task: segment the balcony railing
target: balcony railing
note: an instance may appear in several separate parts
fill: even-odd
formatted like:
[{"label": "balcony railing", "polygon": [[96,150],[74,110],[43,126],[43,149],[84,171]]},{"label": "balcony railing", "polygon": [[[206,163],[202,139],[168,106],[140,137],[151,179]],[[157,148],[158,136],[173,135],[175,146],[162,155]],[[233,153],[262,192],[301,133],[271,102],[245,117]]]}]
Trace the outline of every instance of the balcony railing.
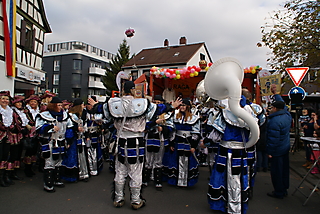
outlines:
[{"label": "balcony railing", "polygon": [[89,74],[92,75],[97,75],[104,76],[105,75],[105,71],[107,70],[101,68],[95,67],[90,67],[89,70]]},{"label": "balcony railing", "polygon": [[102,82],[98,81],[89,81],[89,85],[88,86],[89,88],[93,88],[106,89],[106,88],[103,84]]}]

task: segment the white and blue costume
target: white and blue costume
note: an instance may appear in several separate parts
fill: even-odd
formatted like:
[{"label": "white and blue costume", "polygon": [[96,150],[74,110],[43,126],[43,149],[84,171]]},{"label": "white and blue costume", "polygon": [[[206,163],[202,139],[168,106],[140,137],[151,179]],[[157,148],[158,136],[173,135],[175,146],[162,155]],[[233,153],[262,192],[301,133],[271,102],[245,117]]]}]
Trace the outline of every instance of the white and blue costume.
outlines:
[{"label": "white and blue costume", "polygon": [[[228,109],[223,109],[221,117],[218,117],[215,122],[217,126],[214,127],[223,130],[223,135],[220,142],[209,184],[209,189],[207,195],[210,208],[214,210],[219,210],[226,213],[232,213],[241,214],[246,213],[248,205],[250,184],[250,168],[248,164],[254,155],[254,151],[248,151],[245,145],[248,140],[250,132],[247,125],[244,121],[237,117]],[[254,115],[251,108],[243,102],[241,104],[245,110],[251,113],[254,118]]]},{"label": "white and blue costume", "polygon": [[[48,111],[44,111],[36,116],[36,128],[39,135],[39,139],[41,144],[42,155],[45,160],[44,173],[44,190],[51,192],[54,191],[54,186],[63,186],[63,184],[60,180],[60,168],[62,160],[62,156],[64,155],[67,142],[70,145],[72,141],[71,140],[73,137],[73,131],[72,129],[73,125],[67,113],[63,111],[59,112]],[[56,133],[54,130],[54,126],[60,127]]]},{"label": "white and blue costume", "polygon": [[[191,148],[197,149],[198,144],[200,137],[200,119],[198,116],[194,115],[186,120],[184,116],[179,119],[175,116],[180,110],[176,110],[173,118],[173,122],[175,126],[175,138],[170,147],[174,147],[174,151],[167,153],[166,158],[165,173],[167,177],[166,179],[169,184],[178,186],[183,187],[192,186],[197,183],[199,174],[198,167],[199,164],[194,153],[191,152]],[[184,114],[184,112],[181,113]]]}]

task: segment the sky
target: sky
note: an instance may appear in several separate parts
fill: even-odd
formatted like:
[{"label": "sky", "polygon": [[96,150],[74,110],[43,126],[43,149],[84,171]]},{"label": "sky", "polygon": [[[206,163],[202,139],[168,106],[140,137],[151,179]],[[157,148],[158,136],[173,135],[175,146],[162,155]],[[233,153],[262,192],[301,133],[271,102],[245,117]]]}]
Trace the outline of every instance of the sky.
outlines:
[{"label": "sky", "polygon": [[[53,33],[46,34],[45,41],[46,46],[51,43],[56,43],[70,41],[81,41],[116,54],[123,39],[127,39],[131,54],[139,52],[143,49],[163,46],[164,40],[169,39],[169,45],[178,45],[180,37],[185,36],[188,44],[194,43],[205,42],[213,61],[226,57],[235,57],[241,62],[244,68],[253,65],[258,65],[264,68],[269,69],[266,59],[271,50],[266,47],[257,47],[257,43],[262,40],[261,28],[273,12],[283,8],[284,0],[43,0],[47,18]],[[134,37],[126,38],[124,31],[129,28],[133,28],[136,32]]]}]

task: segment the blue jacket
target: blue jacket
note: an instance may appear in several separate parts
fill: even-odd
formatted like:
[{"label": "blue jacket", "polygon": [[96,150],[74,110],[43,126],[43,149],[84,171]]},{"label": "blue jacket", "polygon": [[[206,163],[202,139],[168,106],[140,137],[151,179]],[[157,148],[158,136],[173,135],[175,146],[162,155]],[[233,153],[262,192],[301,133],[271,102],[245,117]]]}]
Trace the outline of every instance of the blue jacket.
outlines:
[{"label": "blue jacket", "polygon": [[271,114],[267,123],[267,153],[272,156],[280,156],[285,154],[289,152],[290,148],[290,130],[292,119],[291,115],[290,114],[287,110],[288,109],[285,109],[278,111]]}]

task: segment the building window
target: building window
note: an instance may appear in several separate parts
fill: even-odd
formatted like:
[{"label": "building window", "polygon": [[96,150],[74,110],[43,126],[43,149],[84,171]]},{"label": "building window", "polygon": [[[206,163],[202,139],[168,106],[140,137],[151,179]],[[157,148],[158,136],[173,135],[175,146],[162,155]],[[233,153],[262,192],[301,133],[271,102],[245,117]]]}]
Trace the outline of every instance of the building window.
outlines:
[{"label": "building window", "polygon": [[55,60],[54,63],[54,71],[59,71],[60,69],[60,60]]},{"label": "building window", "polygon": [[94,47],[92,47],[92,52],[96,53],[96,48]]},{"label": "building window", "polygon": [[150,69],[145,69],[143,70],[143,74],[145,74],[148,78],[150,75]]},{"label": "building window", "polygon": [[101,95],[100,91],[101,92],[102,91],[98,90],[95,90],[95,95]]},{"label": "building window", "polygon": [[132,81],[135,81],[138,77],[138,70],[133,70],[132,72],[131,70]]},{"label": "building window", "polygon": [[53,88],[52,91],[53,93],[58,94],[58,88]]},{"label": "building window", "polygon": [[78,59],[74,59],[73,62],[73,69],[76,70],[82,70],[82,61]]},{"label": "building window", "polygon": [[81,74],[72,74],[72,84],[79,85],[81,85]]},{"label": "building window", "polygon": [[101,68],[102,67],[99,63],[93,62],[91,62],[90,65],[90,67],[94,67]]},{"label": "building window", "polygon": [[89,89],[88,92],[89,95],[94,95],[94,90],[93,89]]},{"label": "building window", "polygon": [[205,60],[205,55],[201,53],[200,54],[200,60]]},{"label": "building window", "polygon": [[21,26],[20,45],[24,47],[26,49],[30,51],[33,51],[35,42],[35,29],[33,29],[33,25],[29,22],[25,20],[22,20],[21,25]]},{"label": "building window", "polygon": [[72,96],[72,98],[79,98],[80,96],[80,89],[73,89]]},{"label": "building window", "polygon": [[59,85],[59,74],[54,74],[53,77],[53,85]]}]

